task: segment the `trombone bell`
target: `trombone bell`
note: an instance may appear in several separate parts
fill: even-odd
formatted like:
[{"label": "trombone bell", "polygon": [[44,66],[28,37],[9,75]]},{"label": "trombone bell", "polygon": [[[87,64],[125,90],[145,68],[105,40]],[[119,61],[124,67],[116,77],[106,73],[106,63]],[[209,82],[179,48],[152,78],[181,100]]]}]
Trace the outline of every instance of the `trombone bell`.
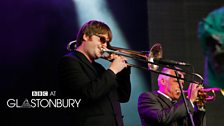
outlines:
[{"label": "trombone bell", "polygon": [[[147,61],[154,62],[155,57],[157,59],[163,58],[162,57],[163,53],[161,44],[159,43],[155,43],[157,44],[154,44],[150,50],[149,55],[148,53]],[[154,64],[148,63],[148,69],[156,71],[154,70],[156,70],[160,67],[159,66]]]}]

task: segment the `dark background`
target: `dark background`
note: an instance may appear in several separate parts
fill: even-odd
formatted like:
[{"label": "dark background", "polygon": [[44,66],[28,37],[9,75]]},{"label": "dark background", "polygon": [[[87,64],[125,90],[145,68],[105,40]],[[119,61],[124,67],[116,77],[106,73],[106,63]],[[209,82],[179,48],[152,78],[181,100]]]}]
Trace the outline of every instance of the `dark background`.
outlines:
[{"label": "dark background", "polygon": [[[34,126],[43,125],[41,126],[53,125],[57,126],[62,125],[66,125],[66,119],[61,111],[48,109],[47,110],[9,109],[6,105],[7,99],[12,98],[22,99],[31,97],[31,92],[37,90],[58,91],[57,68],[57,62],[66,52],[66,46],[69,41],[74,40],[79,28],[78,23],[78,19],[74,4],[72,0],[18,0],[7,0],[0,3],[0,76],[0,112],[3,117],[1,123],[7,126],[16,125],[30,125]],[[107,0],[109,8],[128,42],[132,50],[148,50],[156,41],[162,44],[165,58],[188,62],[195,66],[195,71],[202,75],[204,71],[204,57],[197,38],[197,26],[200,20],[207,16],[209,12],[223,5],[222,1],[199,0],[195,1],[191,0],[143,0],[139,1],[135,0]],[[224,103],[223,97],[218,93],[215,101],[207,104],[207,125],[221,125],[224,109],[222,106]],[[157,89],[156,83],[154,79],[156,75],[152,76],[152,85],[150,72],[142,71],[142,75],[148,83],[143,85],[149,86],[146,90]],[[133,126],[141,122],[132,122]],[[132,119],[127,119],[131,122]]]},{"label": "dark background", "polygon": [[61,112],[49,109],[26,109],[28,108],[20,109],[16,108],[12,109],[8,108],[6,104],[7,100],[11,98],[20,100],[19,106],[27,98],[39,98],[37,97],[31,97],[31,91],[57,91],[57,63],[61,56],[66,52],[65,47],[68,42],[75,39],[75,35],[77,31],[77,17],[74,8],[74,4],[72,0],[19,0],[4,0],[0,2],[0,52],[0,97],[0,113],[2,118],[0,122],[2,126],[29,125],[36,126],[41,125],[45,126],[50,125],[65,125],[65,122]]},{"label": "dark background", "polygon": [[[189,63],[193,65],[196,73],[203,75],[204,73],[204,56],[199,41],[197,37],[197,30],[199,21],[206,17],[208,13],[217,8],[223,6],[223,1],[219,0],[214,1],[206,0],[158,0],[148,0],[148,9],[149,35],[150,45],[153,45],[153,43],[158,41],[162,44],[164,57],[165,58],[171,59],[179,61],[184,61]],[[221,126],[223,121],[222,120],[224,109],[223,105],[224,103],[224,98],[219,91],[215,100],[215,101],[207,103],[206,110],[207,108],[207,116],[206,118],[207,122],[207,126]],[[151,84],[152,89],[157,89],[156,80],[157,76],[153,74],[152,77],[152,86]],[[189,85],[186,85],[185,90],[187,86]]]}]

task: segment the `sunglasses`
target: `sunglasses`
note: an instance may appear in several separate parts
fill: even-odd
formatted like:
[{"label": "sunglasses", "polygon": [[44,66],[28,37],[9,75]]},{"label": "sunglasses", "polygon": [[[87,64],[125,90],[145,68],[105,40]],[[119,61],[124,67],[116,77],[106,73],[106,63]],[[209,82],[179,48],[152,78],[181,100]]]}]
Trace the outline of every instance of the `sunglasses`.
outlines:
[{"label": "sunglasses", "polygon": [[107,43],[110,41],[107,41],[105,37],[99,35],[93,34],[96,36],[100,38],[101,43],[104,43],[102,44]]}]

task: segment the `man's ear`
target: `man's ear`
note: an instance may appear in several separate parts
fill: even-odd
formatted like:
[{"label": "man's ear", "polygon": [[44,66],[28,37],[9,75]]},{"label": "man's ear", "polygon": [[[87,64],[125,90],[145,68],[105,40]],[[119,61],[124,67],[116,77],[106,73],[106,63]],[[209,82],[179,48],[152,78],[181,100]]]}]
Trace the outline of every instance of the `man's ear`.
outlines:
[{"label": "man's ear", "polygon": [[85,33],[83,36],[83,40],[86,41],[89,39],[89,35],[88,37]]},{"label": "man's ear", "polygon": [[161,77],[160,82],[162,85],[165,85],[165,80],[166,79],[162,78]]}]

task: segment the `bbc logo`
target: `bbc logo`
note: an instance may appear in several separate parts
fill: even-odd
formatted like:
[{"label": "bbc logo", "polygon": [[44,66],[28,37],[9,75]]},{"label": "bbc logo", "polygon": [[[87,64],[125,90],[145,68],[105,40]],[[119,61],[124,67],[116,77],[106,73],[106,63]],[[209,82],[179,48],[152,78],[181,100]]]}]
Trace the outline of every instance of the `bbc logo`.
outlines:
[{"label": "bbc logo", "polygon": [[48,91],[32,91],[32,96],[48,96]]}]

